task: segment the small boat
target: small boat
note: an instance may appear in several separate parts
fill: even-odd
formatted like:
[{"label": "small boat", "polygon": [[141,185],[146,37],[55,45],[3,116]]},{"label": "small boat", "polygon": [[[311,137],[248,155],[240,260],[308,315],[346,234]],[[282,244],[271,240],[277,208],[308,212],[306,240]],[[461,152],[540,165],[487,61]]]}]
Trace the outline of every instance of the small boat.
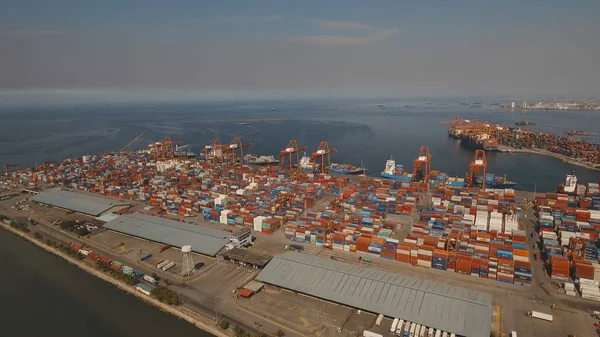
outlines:
[{"label": "small boat", "polygon": [[426,105],[431,105],[434,103],[430,102],[426,102]]},{"label": "small boat", "polygon": [[244,126],[248,126],[252,125],[251,123],[247,122],[242,122],[237,124]]},{"label": "small boat", "polygon": [[384,105],[380,104],[376,106],[380,109],[385,109]]},{"label": "small boat", "polygon": [[407,108],[411,108],[415,106],[410,105],[406,105],[403,107]]}]

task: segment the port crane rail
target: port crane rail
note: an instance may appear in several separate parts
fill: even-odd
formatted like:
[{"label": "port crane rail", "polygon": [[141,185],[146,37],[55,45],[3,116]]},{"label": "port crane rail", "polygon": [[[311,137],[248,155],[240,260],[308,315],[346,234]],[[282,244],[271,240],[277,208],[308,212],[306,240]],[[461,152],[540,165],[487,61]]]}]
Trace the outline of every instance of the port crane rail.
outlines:
[{"label": "port crane rail", "polygon": [[321,163],[319,168],[320,173],[328,173],[330,169],[331,163],[330,157],[331,153],[338,151],[334,148],[330,148],[328,142],[322,141],[319,146],[317,151],[312,154],[310,160],[316,164],[317,163],[316,159],[320,158]]}]

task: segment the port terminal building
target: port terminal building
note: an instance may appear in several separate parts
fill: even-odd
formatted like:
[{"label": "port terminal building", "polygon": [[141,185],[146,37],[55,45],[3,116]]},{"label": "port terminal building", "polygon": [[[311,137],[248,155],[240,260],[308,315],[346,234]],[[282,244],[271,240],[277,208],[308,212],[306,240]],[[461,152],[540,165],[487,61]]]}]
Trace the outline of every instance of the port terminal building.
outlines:
[{"label": "port terminal building", "polygon": [[66,190],[54,189],[40,192],[32,197],[31,200],[38,203],[79,213],[90,216],[97,217],[106,214],[112,213],[130,207],[131,204],[93,195],[73,192]]},{"label": "port terminal building", "polygon": [[466,337],[488,337],[491,325],[492,306],[489,294],[397,274],[297,252],[287,252],[272,259],[256,278],[260,282],[338,304],[391,318],[396,318]]},{"label": "port terminal building", "polygon": [[251,240],[251,235],[246,232],[241,232],[237,234],[219,230],[153,216],[138,213],[122,215],[106,223],[104,228],[112,231],[131,236],[162,244],[180,248],[186,245],[192,245],[192,252],[212,257],[216,257],[220,252],[238,247],[247,240]]}]

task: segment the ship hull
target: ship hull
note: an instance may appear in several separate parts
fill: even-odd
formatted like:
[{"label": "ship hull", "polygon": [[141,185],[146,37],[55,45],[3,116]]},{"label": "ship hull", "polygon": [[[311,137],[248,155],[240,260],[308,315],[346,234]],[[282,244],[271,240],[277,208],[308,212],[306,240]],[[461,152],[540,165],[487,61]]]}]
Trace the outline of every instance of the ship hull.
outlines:
[{"label": "ship hull", "polygon": [[385,173],[381,173],[380,177],[381,176],[383,178],[395,180],[404,181],[412,181],[412,179],[411,177],[397,176],[390,174]]},{"label": "ship hull", "polygon": [[332,170],[331,169],[330,174],[343,175],[357,175],[366,174],[367,169],[355,169],[357,170],[347,171],[336,171]]},{"label": "ship hull", "polygon": [[271,165],[278,165],[279,163],[279,161],[273,161],[271,162],[246,162],[247,165],[266,166]]},{"label": "ship hull", "polygon": [[487,184],[486,182],[486,188],[501,189],[508,189],[512,188],[517,185],[517,183],[511,182],[505,182],[507,183],[494,184]]}]

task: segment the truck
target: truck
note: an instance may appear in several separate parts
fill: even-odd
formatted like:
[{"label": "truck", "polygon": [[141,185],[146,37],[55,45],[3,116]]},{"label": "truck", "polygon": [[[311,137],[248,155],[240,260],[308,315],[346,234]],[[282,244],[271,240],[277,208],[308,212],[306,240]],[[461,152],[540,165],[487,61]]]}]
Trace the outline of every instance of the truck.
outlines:
[{"label": "truck", "polygon": [[285,250],[291,250],[299,252],[304,251],[304,247],[300,245],[294,244],[290,244],[292,245],[287,245],[285,246]]},{"label": "truck", "polygon": [[379,314],[377,318],[375,323],[378,328],[380,326],[382,322],[384,317],[383,314]]},{"label": "truck", "polygon": [[553,321],[553,317],[552,315],[539,312],[535,311],[531,311],[526,314],[530,317],[535,318],[536,318],[552,322]]},{"label": "truck", "polygon": [[364,330],[363,333],[363,337],[384,337],[383,335],[375,333],[370,331]]},{"label": "truck", "polygon": [[152,277],[147,275],[145,275],[144,274],[143,279],[146,281],[152,284],[157,285],[158,283],[158,281]]},{"label": "truck", "polygon": [[395,332],[397,328],[399,321],[399,319],[398,318],[394,318],[394,320],[392,324],[390,329],[390,333],[393,335]]},{"label": "truck", "polygon": [[405,321],[404,320],[400,320],[397,325],[395,333],[396,336],[403,336],[403,330],[405,323]]}]

